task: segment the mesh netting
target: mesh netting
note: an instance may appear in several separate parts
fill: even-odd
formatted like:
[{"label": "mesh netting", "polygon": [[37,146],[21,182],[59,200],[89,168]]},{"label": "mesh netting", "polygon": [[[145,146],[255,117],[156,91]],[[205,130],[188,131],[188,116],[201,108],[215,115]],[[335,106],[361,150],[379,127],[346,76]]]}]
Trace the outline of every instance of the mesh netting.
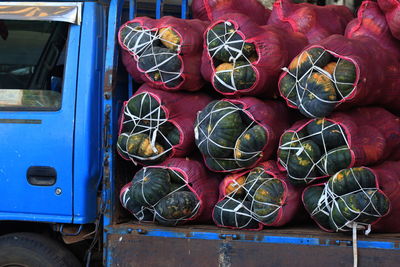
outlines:
[{"label": "mesh netting", "polygon": [[279,172],[274,162],[270,161],[263,163],[259,166],[249,171],[227,176],[220,185],[220,199],[214,208],[213,215],[214,222],[219,226],[237,229],[249,229],[258,230],[262,229],[263,225],[272,226],[280,226],[285,224],[291,220],[299,210],[300,206],[300,195],[301,189],[294,188],[293,186],[286,184],[283,173]]},{"label": "mesh netting", "polygon": [[319,6],[306,3],[299,3],[297,4],[290,0],[276,0],[274,3],[271,15],[268,21],[268,25],[275,25],[287,30],[304,34],[307,38],[309,43],[312,44],[317,42],[333,34],[343,34],[347,25],[353,17],[351,10],[345,6],[333,5]]},{"label": "mesh netting", "polygon": [[[196,112],[205,106],[210,100],[207,96],[200,94],[170,93],[157,90],[143,85],[134,96],[128,101],[124,103],[123,112],[121,115],[119,135],[117,145],[117,150],[122,157],[135,163],[148,164],[159,163],[174,155],[179,156],[188,155],[191,151],[191,146],[193,146],[193,133],[192,126],[196,116]],[[176,99],[177,97],[186,103],[181,105],[176,105]]]},{"label": "mesh netting", "polygon": [[344,169],[332,176],[326,184],[312,186],[306,189],[303,194],[303,201],[312,218],[325,230],[330,231],[351,231],[355,227],[358,229],[370,229],[371,225],[377,222],[379,218],[383,217],[389,213],[390,202],[386,195],[379,189],[378,178],[372,170],[364,167],[356,168]]},{"label": "mesh netting", "polygon": [[120,200],[123,207],[127,209],[134,215],[137,220],[142,221],[158,222],[163,225],[172,226],[195,220],[196,221],[205,222],[211,219],[211,210],[217,199],[217,190],[218,180],[206,173],[203,166],[198,162],[192,160],[175,158],[165,162],[162,166],[156,166],[146,167],[137,172],[131,182],[124,186],[120,193]]},{"label": "mesh netting", "polygon": [[334,174],[342,169],[362,165],[376,163],[384,159],[396,156],[395,153],[399,146],[399,140],[395,140],[400,136],[400,125],[396,116],[381,108],[360,108],[346,113],[335,112],[329,118],[323,119],[304,120],[296,123],[281,136],[278,152],[278,166],[283,170],[287,170],[290,181],[296,184],[304,184],[312,182],[317,179],[321,179]]},{"label": "mesh netting", "polygon": [[296,57],[284,71],[279,80],[280,93],[286,100],[289,106],[299,109],[302,114],[308,117],[320,117],[327,116],[340,105],[343,109],[356,106],[364,105],[379,104],[391,109],[399,110],[400,104],[396,99],[400,94],[400,69],[398,62],[400,58],[399,43],[390,34],[384,17],[376,3],[367,1],[363,3],[358,12],[358,18],[350,22],[346,30],[346,37],[339,35],[333,35],[307,48]]},{"label": "mesh netting", "polygon": [[303,36],[289,32],[273,26],[260,26],[253,22],[246,15],[235,13],[222,16],[216,21],[209,26],[205,33],[205,44],[206,49],[203,51],[202,66],[202,73],[206,80],[212,82],[214,88],[219,92],[225,95],[261,95],[271,97],[276,97],[276,86],[281,69],[306,45],[307,41]]},{"label": "mesh netting", "polygon": [[254,98],[243,98],[239,100],[226,100],[214,101],[208,104],[202,111],[198,113],[194,131],[196,144],[202,154],[209,169],[222,172],[235,171],[252,167],[262,160],[270,157],[277,144],[279,135],[287,126],[288,116],[287,111],[281,103],[270,101],[266,103]]},{"label": "mesh netting", "polygon": [[398,14],[399,14],[400,10],[400,3],[396,0],[379,0],[377,1],[379,5],[379,6],[384,13],[391,32],[394,37],[398,39],[400,39],[400,18]]},{"label": "mesh netting", "polygon": [[264,25],[266,24],[271,13],[271,11],[263,6],[259,1],[255,0],[246,0],[248,1],[236,0],[225,1],[219,0],[192,0],[191,9],[192,9],[193,17],[198,19],[212,21],[218,19],[222,16],[229,13],[240,13],[249,16],[249,20],[251,20],[260,25]]},{"label": "mesh netting", "polygon": [[200,89],[204,83],[200,76],[200,67],[202,47],[202,34],[206,25],[205,23],[197,20],[184,20],[167,16],[159,20],[142,17],[137,18],[122,25],[119,32],[119,43],[125,52],[122,54],[123,62],[129,73],[138,81],[145,81],[159,88],[167,90],[185,90],[194,91]]}]

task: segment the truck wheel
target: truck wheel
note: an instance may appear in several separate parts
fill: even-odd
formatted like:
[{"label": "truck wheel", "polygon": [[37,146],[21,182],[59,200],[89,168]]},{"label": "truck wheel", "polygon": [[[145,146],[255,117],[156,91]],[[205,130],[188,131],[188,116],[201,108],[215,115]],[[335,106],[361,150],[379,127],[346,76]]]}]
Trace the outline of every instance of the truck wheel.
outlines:
[{"label": "truck wheel", "polygon": [[81,265],[74,255],[57,241],[35,233],[13,233],[0,236],[0,267],[58,267],[79,267]]}]

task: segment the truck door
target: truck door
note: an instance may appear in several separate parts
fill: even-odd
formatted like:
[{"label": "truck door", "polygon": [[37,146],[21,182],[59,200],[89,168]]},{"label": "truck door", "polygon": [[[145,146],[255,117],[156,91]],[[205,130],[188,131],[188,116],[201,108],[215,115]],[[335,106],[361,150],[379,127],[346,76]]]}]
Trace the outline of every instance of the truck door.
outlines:
[{"label": "truck door", "polygon": [[[80,26],[52,19],[36,20],[34,16],[27,20],[22,17],[3,19],[0,7],[0,197],[0,220],[22,220],[56,222],[72,222],[73,202],[73,153],[76,83],[80,34]],[[14,13],[6,12],[8,16]],[[37,16],[44,16],[43,12]]]}]

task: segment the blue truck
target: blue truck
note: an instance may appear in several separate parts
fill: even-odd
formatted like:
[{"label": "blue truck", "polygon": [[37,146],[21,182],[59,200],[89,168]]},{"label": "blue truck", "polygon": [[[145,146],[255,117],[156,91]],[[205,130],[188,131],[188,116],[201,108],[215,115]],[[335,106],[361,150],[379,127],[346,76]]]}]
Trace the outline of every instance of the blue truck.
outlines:
[{"label": "blue truck", "polygon": [[140,266],[145,264],[152,266],[310,266],[323,265],[328,266],[351,265],[355,256],[361,266],[398,266],[400,259],[400,234],[372,234],[368,237],[360,236],[355,243],[350,235],[324,233],[311,225],[299,225],[257,232],[228,230],[209,225],[190,225],[173,228],[135,222],[118,202],[118,191],[136,170],[131,164],[120,159],[115,153],[118,118],[122,103],[134,92],[136,86],[119,62],[116,35],[120,24],[138,14],[159,17],[164,14],[186,17],[189,13],[187,1],[183,0],[176,6],[159,0],[151,4],[140,4],[133,0],[87,1],[0,2],[0,266]]}]

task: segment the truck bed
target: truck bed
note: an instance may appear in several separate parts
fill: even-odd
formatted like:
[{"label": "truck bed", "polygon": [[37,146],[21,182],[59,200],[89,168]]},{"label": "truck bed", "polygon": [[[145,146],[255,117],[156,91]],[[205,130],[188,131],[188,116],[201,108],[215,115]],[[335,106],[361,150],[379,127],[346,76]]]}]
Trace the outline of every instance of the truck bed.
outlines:
[{"label": "truck bed", "polygon": [[[312,225],[292,226],[277,228],[270,228],[259,231],[233,230],[220,228],[210,225],[190,225],[175,227],[164,227],[152,224],[129,222],[110,226],[105,230],[109,232],[107,254],[112,266],[253,266],[316,266],[320,265],[329,266],[351,266],[353,262],[352,234],[340,233],[326,233]],[[366,236],[360,232],[357,236],[359,266],[399,266],[400,258],[400,234],[384,234],[372,233]]]}]

